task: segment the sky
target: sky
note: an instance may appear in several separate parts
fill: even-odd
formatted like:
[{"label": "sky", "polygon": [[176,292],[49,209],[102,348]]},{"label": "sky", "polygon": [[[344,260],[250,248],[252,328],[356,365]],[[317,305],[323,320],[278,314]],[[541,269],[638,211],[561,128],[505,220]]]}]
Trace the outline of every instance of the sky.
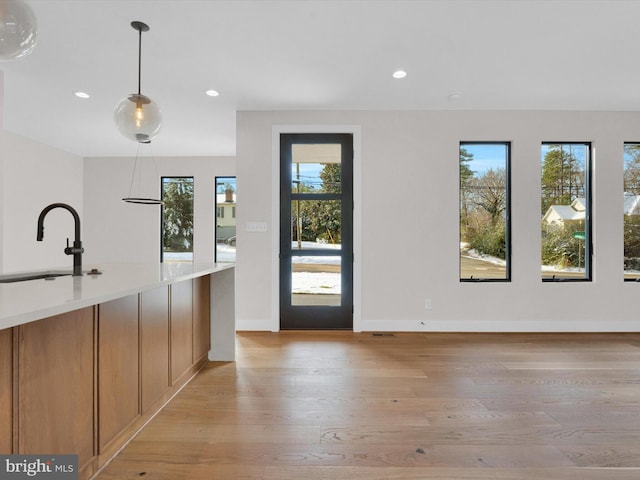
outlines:
[{"label": "sky", "polygon": [[236,177],[216,177],[216,193],[224,193],[226,185],[228,184],[232,186],[235,192],[236,190]]},{"label": "sky", "polygon": [[[588,148],[585,144],[563,144],[564,146],[565,152],[570,152],[574,158],[580,161],[584,162],[587,156]],[[544,161],[545,156],[553,146],[557,145],[559,144],[543,144],[541,150],[541,161]]]},{"label": "sky", "polygon": [[[323,168],[325,164],[315,163],[299,163],[299,173],[301,182],[307,185],[312,185],[316,188],[321,188],[322,182],[319,175]],[[292,180],[296,180],[297,176],[297,168],[296,164],[292,164]]]},{"label": "sky", "polygon": [[491,169],[496,170],[500,168],[505,168],[506,164],[506,147],[504,143],[499,144],[465,144],[461,145],[468,153],[473,154],[473,159],[468,165],[471,170],[475,172],[475,176],[480,177],[487,171]]},{"label": "sky", "polygon": [[[475,172],[476,176],[481,176],[490,169],[505,168],[506,162],[506,148],[504,144],[466,144],[462,146],[469,152],[473,154],[473,160],[469,165],[471,169]],[[319,163],[299,163],[300,180],[307,185],[313,185],[319,189],[322,183],[319,178],[319,174],[324,165]],[[292,164],[292,179],[296,180],[296,165]]]}]

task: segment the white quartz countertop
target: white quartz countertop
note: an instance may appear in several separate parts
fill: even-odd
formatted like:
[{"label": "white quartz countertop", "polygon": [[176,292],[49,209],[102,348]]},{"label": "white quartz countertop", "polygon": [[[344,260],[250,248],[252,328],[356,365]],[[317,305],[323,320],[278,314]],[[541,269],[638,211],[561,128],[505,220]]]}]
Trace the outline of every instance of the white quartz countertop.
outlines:
[{"label": "white quartz countertop", "polygon": [[47,280],[43,279],[0,284],[0,330],[104,302],[176,282],[210,274],[235,267],[233,263],[204,263],[200,264],[184,263],[169,263],[147,264],[112,264],[90,265],[103,273],[98,275],[62,276]]}]

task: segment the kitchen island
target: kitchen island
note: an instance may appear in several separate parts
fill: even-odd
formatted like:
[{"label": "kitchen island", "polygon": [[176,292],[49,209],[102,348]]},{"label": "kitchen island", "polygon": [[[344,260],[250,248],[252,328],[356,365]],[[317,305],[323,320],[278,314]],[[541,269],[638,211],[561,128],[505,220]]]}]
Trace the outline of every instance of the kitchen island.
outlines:
[{"label": "kitchen island", "polygon": [[233,264],[168,263],[164,264],[108,264],[94,266],[99,273],[0,284],[0,453],[48,455],[55,454],[78,454],[79,479],[89,479],[123,447],[195,374],[209,360],[233,360],[235,352],[234,275]]}]

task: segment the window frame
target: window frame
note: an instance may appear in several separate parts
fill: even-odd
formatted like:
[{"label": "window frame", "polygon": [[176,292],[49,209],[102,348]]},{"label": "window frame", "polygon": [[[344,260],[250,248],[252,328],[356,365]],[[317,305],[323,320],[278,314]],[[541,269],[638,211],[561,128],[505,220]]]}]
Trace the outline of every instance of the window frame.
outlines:
[{"label": "window frame", "polygon": [[460,179],[460,165],[459,167],[460,150],[469,145],[500,145],[505,147],[505,208],[505,274],[504,278],[474,278],[473,275],[468,278],[461,277],[461,254],[458,255],[458,273],[459,281],[465,283],[507,283],[511,282],[512,276],[512,267],[511,256],[512,246],[511,221],[511,141],[460,141],[458,147],[458,214],[459,218],[458,223],[458,243],[460,243],[461,235],[460,225],[461,205],[460,201],[462,190]]},{"label": "window frame", "polygon": [[219,259],[218,245],[221,243],[219,236],[218,225],[218,219],[222,219],[224,218],[231,219],[235,224],[235,235],[237,239],[237,222],[235,214],[236,206],[233,206],[231,211],[232,215],[231,217],[226,216],[227,206],[223,203],[225,202],[219,203],[217,199],[218,193],[218,187],[225,185],[225,180],[232,180],[235,194],[237,195],[237,175],[216,175],[214,178],[214,208],[216,212],[214,222],[213,240],[214,250],[214,262],[219,263],[233,263],[237,260],[234,253],[233,260],[223,260]]},{"label": "window frame", "polygon": [[[622,160],[623,164],[623,183],[622,187],[623,195],[623,208],[624,210],[624,196],[626,193],[624,175],[626,172],[626,168],[625,153],[627,145],[636,145],[640,146],[640,141],[625,141],[623,144],[623,156]],[[625,214],[623,210],[623,273],[623,282],[633,282],[640,283],[640,276],[633,277],[631,276],[628,277],[626,271],[624,267],[624,262],[625,258],[624,253],[625,237],[624,232],[625,224],[624,226]]]},{"label": "window frame", "polygon": [[[591,141],[543,141],[540,145],[540,174],[539,178],[540,184],[540,200],[542,197],[542,166],[543,162],[542,153],[542,148],[546,145],[577,145],[586,147],[588,157],[585,161],[585,182],[584,186],[585,198],[585,248],[584,256],[585,266],[585,275],[581,277],[547,277],[542,276],[542,243],[539,253],[540,257],[541,279],[542,283],[573,282],[593,282],[593,234],[592,236],[593,226],[592,191],[593,175],[593,147]],[[542,218],[545,213],[541,211],[540,239],[542,240]]]}]

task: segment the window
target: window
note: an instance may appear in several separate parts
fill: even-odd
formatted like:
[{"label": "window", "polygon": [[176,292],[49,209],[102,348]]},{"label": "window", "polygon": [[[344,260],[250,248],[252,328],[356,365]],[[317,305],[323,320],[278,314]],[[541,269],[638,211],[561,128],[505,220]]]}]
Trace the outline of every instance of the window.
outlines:
[{"label": "window", "polygon": [[215,262],[236,262],[236,203],[237,199],[236,186],[236,177],[216,177],[216,213],[215,236],[216,249],[215,252]]},{"label": "window", "polygon": [[541,263],[542,281],[580,281],[591,280],[591,197],[590,193],[591,173],[590,143],[543,143],[541,150]]},{"label": "window", "polygon": [[510,155],[510,142],[461,142],[459,150],[460,212],[460,258],[459,265],[461,281],[510,281],[510,181],[509,177]]},{"label": "window", "polygon": [[624,281],[640,281],[640,143],[625,143],[624,151],[623,189],[624,241]]},{"label": "window", "polygon": [[194,185],[193,177],[162,177],[162,199],[164,203],[162,211],[161,262],[193,262],[193,230],[194,226],[193,207]]}]

